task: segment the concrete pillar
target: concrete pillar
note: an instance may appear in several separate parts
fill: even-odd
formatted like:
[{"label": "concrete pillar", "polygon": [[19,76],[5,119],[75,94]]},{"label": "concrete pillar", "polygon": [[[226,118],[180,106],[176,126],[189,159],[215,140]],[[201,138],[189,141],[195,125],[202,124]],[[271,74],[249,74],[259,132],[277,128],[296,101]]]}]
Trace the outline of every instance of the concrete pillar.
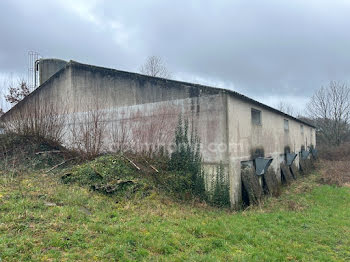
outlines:
[{"label": "concrete pillar", "polygon": [[242,194],[241,189],[242,189],[241,180],[241,164],[239,160],[231,160],[229,163],[229,169],[230,189],[231,203],[231,207],[235,209],[239,209],[241,205],[242,198]]}]

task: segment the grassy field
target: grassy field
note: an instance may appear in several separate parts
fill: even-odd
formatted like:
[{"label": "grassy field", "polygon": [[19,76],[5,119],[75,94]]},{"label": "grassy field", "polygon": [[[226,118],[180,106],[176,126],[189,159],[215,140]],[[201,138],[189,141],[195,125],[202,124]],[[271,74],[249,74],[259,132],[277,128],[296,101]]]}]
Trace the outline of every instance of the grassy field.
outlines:
[{"label": "grassy field", "polygon": [[350,188],[319,185],[317,172],[283,189],[282,195],[278,198],[270,198],[260,205],[241,212],[222,210],[196,204],[176,202],[164,195],[154,193],[140,200],[117,201],[113,198],[75,185],[67,185],[60,182],[59,176],[28,172],[16,176],[6,173],[0,174],[0,256],[3,261],[128,261],[136,260],[157,261],[310,261],[349,261],[350,255]]}]

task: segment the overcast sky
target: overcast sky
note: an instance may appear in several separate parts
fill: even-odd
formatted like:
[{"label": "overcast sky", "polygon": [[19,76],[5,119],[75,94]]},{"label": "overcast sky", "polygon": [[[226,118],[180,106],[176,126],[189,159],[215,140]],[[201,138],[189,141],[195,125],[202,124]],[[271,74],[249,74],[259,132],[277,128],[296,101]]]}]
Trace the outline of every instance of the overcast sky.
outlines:
[{"label": "overcast sky", "polygon": [[156,55],[162,57],[175,79],[211,85],[234,90],[273,106],[282,101],[293,104],[297,111],[301,111],[308,99],[316,89],[332,80],[348,82],[349,78],[350,62],[350,1],[331,0],[255,1],[244,0],[234,1],[179,1],[112,1],[66,0],[58,1],[0,0],[0,84],[9,78],[26,77],[27,67],[27,51],[32,50],[38,51],[43,57],[53,57],[130,71],[137,71],[148,55]]}]

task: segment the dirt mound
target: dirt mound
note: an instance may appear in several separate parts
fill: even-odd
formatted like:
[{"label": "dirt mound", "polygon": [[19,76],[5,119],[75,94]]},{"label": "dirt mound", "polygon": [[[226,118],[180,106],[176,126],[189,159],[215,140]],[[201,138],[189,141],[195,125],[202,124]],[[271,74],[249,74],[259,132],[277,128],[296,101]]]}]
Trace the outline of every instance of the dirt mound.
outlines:
[{"label": "dirt mound", "polygon": [[0,165],[4,167],[5,170],[10,168],[23,169],[41,169],[50,168],[60,163],[73,157],[74,154],[57,143],[55,142],[36,137],[28,136],[23,136],[12,134],[4,134],[0,136]]},{"label": "dirt mound", "polygon": [[142,172],[141,167],[142,165],[134,160],[132,160],[130,156],[121,155],[107,155],[99,157],[92,161],[73,167],[71,171],[62,176],[62,181],[65,183],[77,183],[82,186],[87,186],[91,189],[106,194],[112,194],[121,198],[129,199],[136,195],[140,195],[144,196],[149,195],[151,191],[154,187],[152,181],[152,177],[147,176],[147,172]]}]

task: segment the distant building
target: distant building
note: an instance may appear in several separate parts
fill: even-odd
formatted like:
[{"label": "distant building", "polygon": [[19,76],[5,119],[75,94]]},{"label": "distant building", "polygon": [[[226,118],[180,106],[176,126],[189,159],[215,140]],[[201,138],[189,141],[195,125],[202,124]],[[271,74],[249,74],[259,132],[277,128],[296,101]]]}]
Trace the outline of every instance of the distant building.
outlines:
[{"label": "distant building", "polygon": [[161,147],[169,147],[173,141],[174,133],[180,115],[188,119],[192,127],[196,129],[201,141],[204,166],[208,174],[212,174],[220,163],[224,164],[229,178],[231,199],[233,205],[239,204],[242,196],[241,189],[241,163],[253,160],[255,151],[262,151],[265,157],[273,158],[272,165],[280,181],[280,163],[286,160],[284,156],[286,148],[298,153],[303,149],[316,144],[314,127],[307,123],[233,91],[189,83],[165,79],[84,64],[72,61],[68,62],[54,59],[44,59],[39,62],[40,76],[40,86],[31,94],[1,117],[1,121],[11,121],[16,114],[28,112],[34,107],[46,107],[55,108],[55,113],[67,117],[66,127],[67,131],[63,141],[68,145],[72,145],[72,135],[70,131],[76,122],[81,123],[88,112],[100,112],[102,117],[97,121],[104,121],[107,130],[104,139],[105,150],[112,151],[122,147],[135,151],[148,150],[157,150]]}]

